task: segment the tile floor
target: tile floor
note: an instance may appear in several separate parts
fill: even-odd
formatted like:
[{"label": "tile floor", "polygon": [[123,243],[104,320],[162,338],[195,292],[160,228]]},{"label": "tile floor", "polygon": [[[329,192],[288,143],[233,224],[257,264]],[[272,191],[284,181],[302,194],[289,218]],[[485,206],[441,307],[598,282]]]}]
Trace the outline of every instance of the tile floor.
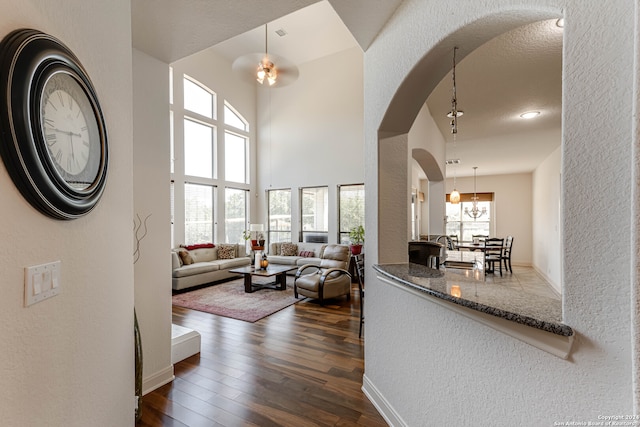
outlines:
[{"label": "tile floor", "polygon": [[513,265],[513,273],[506,272],[503,268],[502,278],[497,270],[495,274],[489,273],[485,277],[486,282],[498,284],[508,287],[521,290],[521,291],[561,300],[561,295],[538,273],[531,267],[517,266]]}]

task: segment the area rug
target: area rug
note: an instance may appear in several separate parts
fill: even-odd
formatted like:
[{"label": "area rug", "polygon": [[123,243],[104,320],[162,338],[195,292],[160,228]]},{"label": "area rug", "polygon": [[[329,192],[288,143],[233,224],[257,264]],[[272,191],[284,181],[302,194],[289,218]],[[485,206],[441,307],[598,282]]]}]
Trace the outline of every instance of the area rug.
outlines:
[{"label": "area rug", "polygon": [[[292,279],[287,277],[288,286],[286,290],[261,289],[251,293],[245,293],[243,279],[220,283],[192,291],[173,295],[172,300],[173,305],[249,322],[255,322],[295,303],[304,300],[304,298],[296,299],[293,294]],[[254,278],[255,283],[259,283],[259,278]]]}]

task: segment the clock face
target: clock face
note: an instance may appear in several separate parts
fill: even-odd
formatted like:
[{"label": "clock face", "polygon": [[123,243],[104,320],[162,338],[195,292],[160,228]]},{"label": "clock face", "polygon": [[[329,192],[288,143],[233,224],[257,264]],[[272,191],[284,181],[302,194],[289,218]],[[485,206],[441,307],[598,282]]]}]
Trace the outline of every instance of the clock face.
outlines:
[{"label": "clock face", "polygon": [[57,171],[61,177],[70,187],[81,190],[89,187],[95,180],[99,158],[96,154],[95,144],[99,144],[97,125],[92,106],[83,90],[74,77],[65,72],[57,72],[48,79],[43,88],[41,103],[41,126],[48,153]]}]

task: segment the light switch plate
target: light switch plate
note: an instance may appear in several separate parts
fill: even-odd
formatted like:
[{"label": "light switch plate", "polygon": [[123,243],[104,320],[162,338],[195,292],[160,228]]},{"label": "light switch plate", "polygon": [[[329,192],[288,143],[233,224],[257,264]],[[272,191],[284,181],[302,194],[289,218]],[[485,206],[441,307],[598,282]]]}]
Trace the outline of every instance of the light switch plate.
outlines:
[{"label": "light switch plate", "polygon": [[27,307],[56,295],[60,294],[60,279],[61,261],[55,261],[50,263],[35,266],[25,267],[24,272],[24,286],[25,292],[24,305]]}]

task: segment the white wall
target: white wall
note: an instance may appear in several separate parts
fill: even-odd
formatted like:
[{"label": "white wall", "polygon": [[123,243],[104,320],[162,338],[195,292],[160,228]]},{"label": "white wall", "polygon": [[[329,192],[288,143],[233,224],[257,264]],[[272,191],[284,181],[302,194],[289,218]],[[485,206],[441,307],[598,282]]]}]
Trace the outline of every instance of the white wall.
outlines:
[{"label": "white wall", "polygon": [[[139,51],[133,51],[134,88],[133,94],[134,106],[134,214],[137,225],[143,224],[137,232],[139,252],[135,266],[135,307],[141,334],[143,353],[143,392],[147,392],[173,379],[173,366],[171,362],[171,282],[170,235],[169,146],[169,66]],[[145,237],[145,222],[147,232]]]},{"label": "white wall", "polygon": [[[533,241],[532,255],[534,268],[547,279],[560,294],[561,292],[561,269],[562,249],[560,208],[561,198],[560,190],[561,174],[560,170],[561,162],[561,152],[559,147],[537,167],[533,175],[533,225],[532,229]],[[574,221],[580,221],[577,217]]]},{"label": "white wall", "polygon": [[[532,174],[528,173],[517,174],[477,176],[477,192],[494,192],[494,216],[495,232],[491,234],[502,238],[510,235],[514,237],[514,242],[512,258],[512,264],[532,266],[532,214]],[[460,193],[473,193],[474,189],[473,177],[457,178],[457,188]],[[453,190],[453,179],[447,179],[447,194]]]},{"label": "white wall", "polygon": [[[49,219],[31,207],[16,189],[4,165],[0,161],[0,233],[3,243],[0,253],[0,272],[3,288],[0,304],[0,365],[2,369],[2,386],[0,390],[0,423],[7,426],[125,426],[134,424],[134,376],[133,318],[134,298],[131,230],[133,213],[132,170],[132,100],[130,2],[125,0],[72,2],[61,0],[0,0],[0,34],[5,35],[16,28],[33,27],[58,37],[73,50],[87,70],[96,89],[105,117],[109,137],[110,159],[106,189],[96,209],[80,219],[65,221]],[[23,304],[23,267],[61,260],[61,291],[59,295],[26,308]]]},{"label": "white wall", "polygon": [[[406,0],[365,54],[365,138],[367,203],[367,297],[365,339],[365,391],[372,396],[395,425],[449,425],[540,426],[562,421],[597,421],[598,415],[634,413],[633,379],[638,377],[631,360],[637,360],[637,351],[632,351],[632,309],[638,302],[630,299],[631,271],[637,271],[637,247],[631,246],[629,232],[635,205],[617,195],[630,193],[632,149],[632,82],[637,70],[633,65],[636,10],[632,1],[614,0],[608,2],[569,0],[497,0],[459,3]],[[386,183],[406,178],[407,170],[392,153],[406,149],[406,127],[400,118],[415,117],[418,111],[419,76],[411,73],[423,58],[432,65],[455,45],[468,48],[516,25],[564,14],[566,19],[563,58],[562,236],[563,244],[563,321],[577,332],[569,360],[560,359],[441,307],[378,281],[370,264],[406,259],[405,212],[400,212],[402,204],[393,203],[393,188]],[[601,251],[612,241],[619,242],[614,264]],[[397,109],[393,116],[384,116],[391,104]]]},{"label": "white wall", "polygon": [[[444,179],[445,173],[444,166],[446,158],[446,144],[425,102],[420,110],[408,134],[408,141],[409,145],[408,156],[412,157],[412,149],[422,149],[428,152],[437,163],[438,171],[431,171],[440,174]],[[427,188],[423,190],[426,196],[423,204],[426,210],[425,221],[421,221],[422,225],[420,234],[444,234],[445,199],[443,192],[443,180],[433,178],[428,171],[424,171],[429,179]],[[421,188],[418,177],[414,176],[411,181],[411,187]]]},{"label": "white wall", "polygon": [[259,218],[266,223],[266,212],[265,191],[271,189],[292,189],[292,239],[297,240],[299,229],[299,201],[298,188],[308,186],[329,186],[329,242],[337,242],[337,185],[364,183],[362,66],[363,54],[357,47],[321,59],[303,64],[299,68],[300,76],[293,84],[279,88],[259,88],[258,93],[258,199],[260,206]]}]

